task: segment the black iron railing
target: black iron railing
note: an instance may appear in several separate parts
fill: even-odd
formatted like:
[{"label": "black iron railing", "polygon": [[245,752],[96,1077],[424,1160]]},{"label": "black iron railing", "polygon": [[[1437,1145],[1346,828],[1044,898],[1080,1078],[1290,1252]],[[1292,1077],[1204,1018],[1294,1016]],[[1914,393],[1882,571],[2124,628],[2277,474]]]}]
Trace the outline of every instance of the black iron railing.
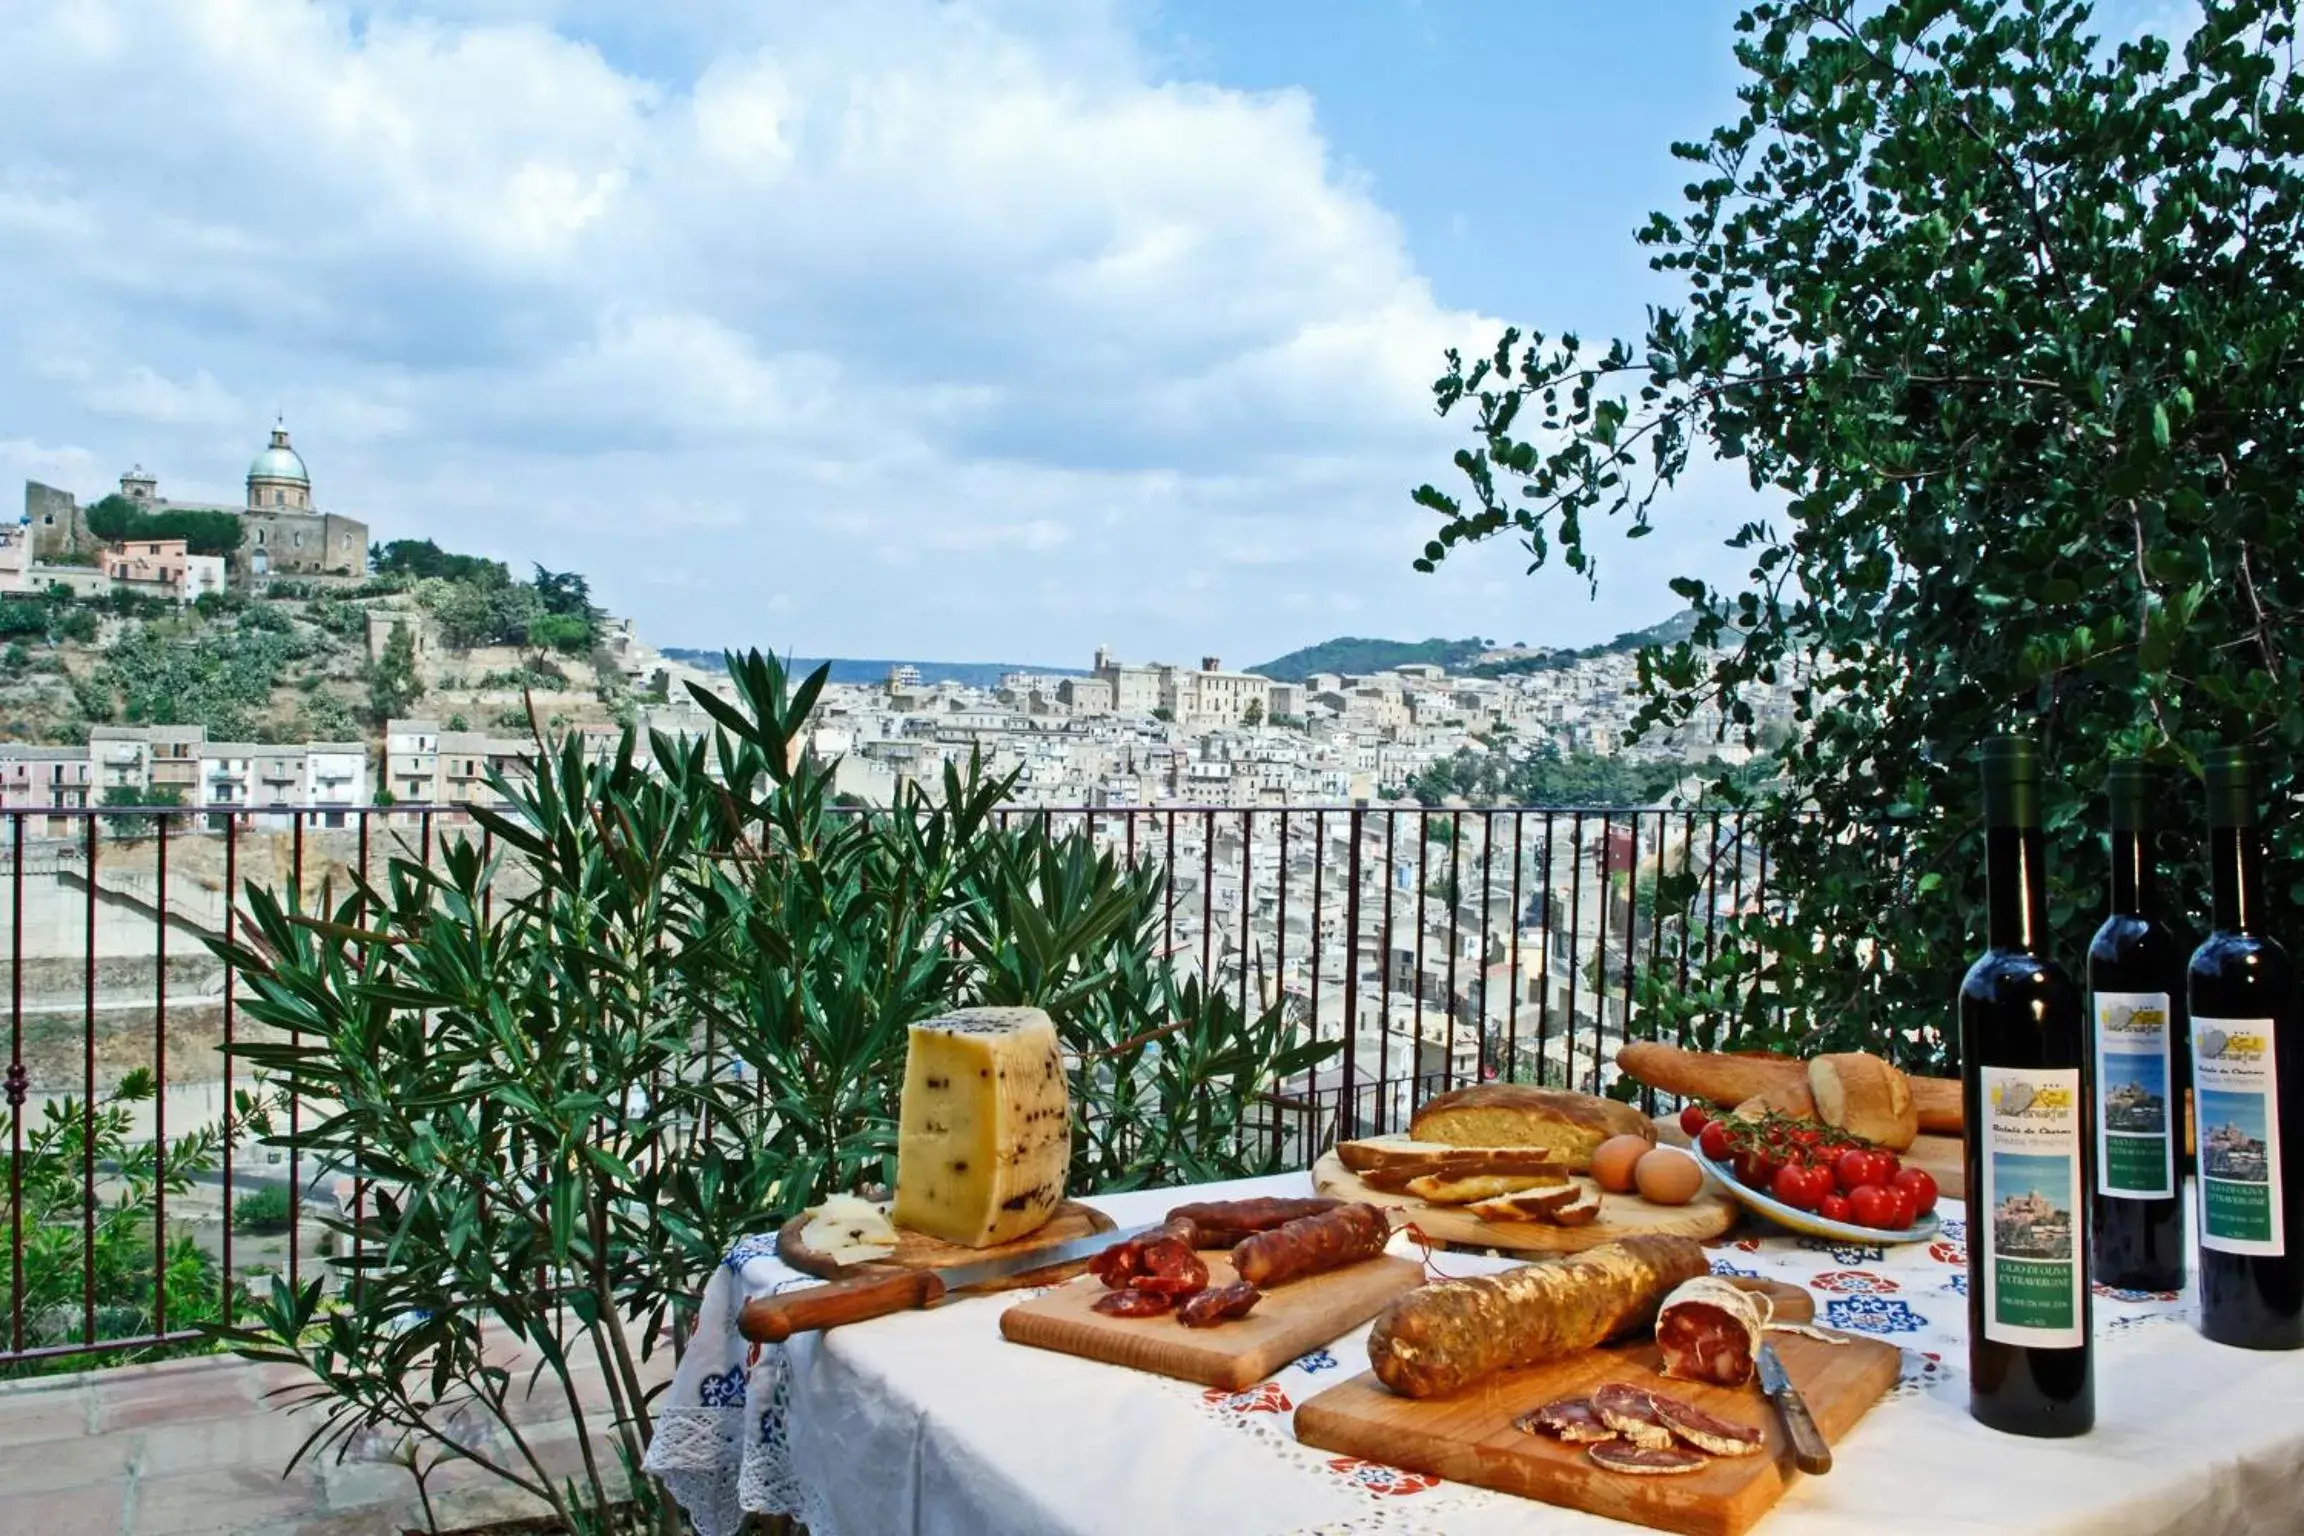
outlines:
[{"label": "black iron railing", "polygon": [[[297,1284],[326,1259],[308,1205],[360,1197],[354,1170],[310,1169],[235,1123],[234,1093],[248,1084],[227,1048],[244,1035],[235,977],[203,941],[228,927],[243,881],[296,890],[311,908],[396,856],[430,862],[447,839],[482,836],[457,807],[0,809],[0,887],[8,906],[6,1310],[0,1318],[0,1370],[165,1346],[197,1337],[187,1323],[231,1310],[244,1282],[277,1272]],[[1615,1044],[1653,1028],[1640,996],[1651,981],[1679,982],[1727,949],[1726,920],[1767,900],[1768,856],[1735,814],[1646,808],[1435,809],[1353,806],[1012,809],[1003,818],[1040,817],[1053,832],[1082,831],[1132,864],[1155,859],[1167,873],[1158,937],[1169,962],[1259,1010],[1279,1003],[1305,1035],[1343,1045],[1313,1079],[1281,1085],[1258,1127],[1282,1159],[1300,1166],[1338,1138],[1400,1129],[1419,1100],[1467,1082],[1504,1078],[1598,1088]],[[134,1226],[164,1278],[171,1245],[187,1234],[214,1259],[215,1293],[186,1298],[157,1278],[144,1295],[112,1296],[98,1228],[115,1243],[127,1161],[154,1147],[163,1172],[170,1138],[203,1123],[219,1127],[222,1160],[180,1200],[155,1183]],[[238,1207],[252,1188],[287,1190],[284,1232],[250,1232]],[[141,1071],[153,1093],[123,1106],[120,1136],[96,1135],[106,1100]],[[69,1216],[27,1199],[68,1184]],[[57,1221],[76,1221],[78,1243],[54,1241]],[[307,1108],[291,1100],[284,1117],[294,1130]]]}]

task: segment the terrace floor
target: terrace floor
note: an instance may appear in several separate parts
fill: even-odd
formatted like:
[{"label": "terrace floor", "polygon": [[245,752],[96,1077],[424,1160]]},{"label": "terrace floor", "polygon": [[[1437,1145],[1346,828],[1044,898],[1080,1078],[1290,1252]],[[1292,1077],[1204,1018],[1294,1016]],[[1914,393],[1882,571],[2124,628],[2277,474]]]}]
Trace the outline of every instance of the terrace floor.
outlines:
[{"label": "terrace floor", "polygon": [[[215,1356],[0,1384],[0,1532],[64,1536],[189,1536],[228,1532],[238,1536],[390,1536],[426,1528],[413,1480],[401,1466],[369,1460],[305,1462],[284,1476],[282,1468],[319,1421],[311,1411],[272,1407],[264,1394],[282,1384],[308,1380],[284,1368]],[[543,1512],[540,1505],[468,1466],[452,1466],[431,1477],[433,1506],[443,1532]],[[513,1415],[554,1476],[582,1475],[581,1455],[565,1400],[542,1383],[528,1410]],[[670,1354],[661,1352],[642,1367],[648,1386],[670,1376]],[[588,1411],[607,1400],[595,1374],[578,1373]]]}]

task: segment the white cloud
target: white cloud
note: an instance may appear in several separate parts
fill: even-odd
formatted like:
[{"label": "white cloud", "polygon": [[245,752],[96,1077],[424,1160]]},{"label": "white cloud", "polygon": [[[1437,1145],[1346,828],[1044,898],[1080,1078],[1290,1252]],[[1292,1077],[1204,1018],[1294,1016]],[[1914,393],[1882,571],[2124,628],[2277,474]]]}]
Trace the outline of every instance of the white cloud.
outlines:
[{"label": "white cloud", "polygon": [[1280,593],[1393,633],[1534,631],[1528,584],[1482,582],[1481,557],[1428,579],[1406,569],[1427,524],[1405,492],[1445,473],[1457,427],[1432,421],[1427,388],[1447,344],[1488,342],[1496,322],[1437,306],[1389,214],[1332,162],[1309,97],[1158,78],[1114,3],[885,0],[864,7],[687,4],[658,19],[609,0],[475,0],[462,6],[257,0],[76,0],[1,10],[0,215],[0,464],[44,464],[90,494],[136,457],[171,482],[228,486],[281,406],[314,472],[318,497],[396,535],[592,573],[596,591],[665,643],[761,642],[820,652],[1066,659],[1107,638],[1130,654],[1261,656],[1318,638]]}]

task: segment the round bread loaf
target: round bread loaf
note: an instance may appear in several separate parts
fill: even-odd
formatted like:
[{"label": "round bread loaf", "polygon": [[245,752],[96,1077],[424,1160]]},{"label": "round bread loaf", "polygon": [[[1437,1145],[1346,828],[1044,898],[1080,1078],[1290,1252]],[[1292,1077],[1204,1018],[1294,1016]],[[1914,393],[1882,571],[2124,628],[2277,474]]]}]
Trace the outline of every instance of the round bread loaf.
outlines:
[{"label": "round bread loaf", "polygon": [[1655,1141],[1655,1126],[1633,1106],[1597,1096],[1519,1084],[1474,1084],[1427,1100],[1411,1120],[1410,1135],[1418,1141],[1469,1147],[1541,1147],[1574,1172],[1588,1171],[1595,1148],[1614,1135],[1634,1135]]}]

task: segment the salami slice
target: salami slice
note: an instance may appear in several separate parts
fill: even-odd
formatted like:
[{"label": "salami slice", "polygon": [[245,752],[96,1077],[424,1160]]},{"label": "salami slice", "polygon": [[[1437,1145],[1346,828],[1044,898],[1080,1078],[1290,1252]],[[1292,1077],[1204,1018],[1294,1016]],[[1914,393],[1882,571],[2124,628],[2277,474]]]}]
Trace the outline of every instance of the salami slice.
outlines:
[{"label": "salami slice", "polygon": [[1210,1327],[1247,1314],[1262,1297],[1261,1291],[1245,1282],[1234,1282],[1224,1286],[1202,1291],[1185,1299],[1177,1306],[1177,1318],[1184,1326],[1197,1328]]},{"label": "salami slice", "polygon": [[1669,1293],[1660,1309],[1654,1334],[1662,1357],[1662,1375],[1673,1379],[1699,1381],[1726,1387],[1740,1387],[1752,1379],[1756,1352],[1773,1310],[1769,1299],[1705,1274],[1686,1281]]},{"label": "salami slice", "polygon": [[1613,1440],[1588,1446],[1587,1455],[1592,1462],[1608,1470],[1637,1475],[1678,1475],[1698,1471],[1708,1464],[1708,1456],[1679,1446],[1646,1447]]},{"label": "salami slice", "polygon": [[1735,1457],[1754,1453],[1761,1449],[1764,1437],[1759,1429],[1722,1419],[1680,1399],[1659,1393],[1650,1393],[1650,1404],[1657,1418],[1678,1438],[1696,1449],[1720,1456]]},{"label": "salami slice", "polygon": [[1616,1433],[1600,1419],[1589,1398],[1569,1397],[1556,1400],[1513,1420],[1516,1427],[1531,1434],[1547,1434],[1566,1443],[1595,1443],[1616,1438]]},{"label": "salami slice", "polygon": [[1132,1287],[1107,1292],[1093,1303],[1093,1309],[1102,1314],[1120,1317],[1147,1317],[1163,1315],[1172,1309],[1173,1301],[1168,1295]]},{"label": "salami slice", "polygon": [[1673,1443],[1673,1435],[1657,1415],[1651,1396],[1645,1389],[1621,1383],[1609,1383],[1592,1393],[1592,1405],[1601,1422],[1636,1446],[1653,1449],[1669,1448]]},{"label": "salami slice", "polygon": [[1192,1296],[1206,1288],[1209,1275],[1206,1265],[1184,1239],[1167,1237],[1146,1244],[1139,1259],[1143,1271],[1130,1282],[1138,1288],[1174,1297]]}]

